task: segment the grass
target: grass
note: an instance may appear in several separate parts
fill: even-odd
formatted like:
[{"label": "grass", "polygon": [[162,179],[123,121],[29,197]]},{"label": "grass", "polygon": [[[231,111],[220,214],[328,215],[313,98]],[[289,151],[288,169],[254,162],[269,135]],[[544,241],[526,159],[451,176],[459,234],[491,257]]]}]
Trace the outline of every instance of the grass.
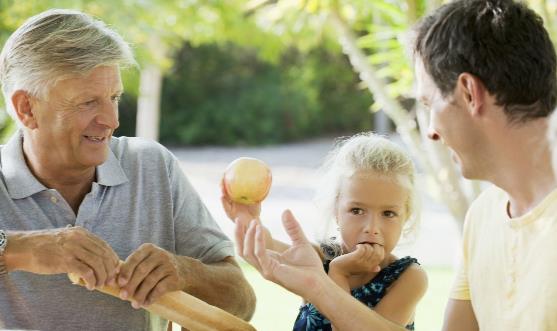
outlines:
[{"label": "grass", "polygon": [[[257,306],[256,311],[251,323],[257,330],[264,331],[273,331],[292,330],[293,323],[298,313],[298,309],[301,302],[300,298],[277,285],[262,278],[256,270],[247,264],[243,263],[242,267],[248,280],[254,288],[257,296]],[[449,268],[431,268],[425,267],[429,280],[429,289],[417,308],[415,320],[416,330],[431,331],[440,330],[445,306],[453,277],[453,271]]]}]

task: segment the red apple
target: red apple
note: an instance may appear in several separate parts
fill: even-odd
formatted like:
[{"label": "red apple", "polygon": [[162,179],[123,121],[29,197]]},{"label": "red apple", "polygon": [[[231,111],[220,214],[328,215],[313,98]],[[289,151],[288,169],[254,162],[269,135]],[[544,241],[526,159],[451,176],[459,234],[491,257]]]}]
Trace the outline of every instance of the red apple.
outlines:
[{"label": "red apple", "polygon": [[265,199],[270,189],[272,180],[272,176],[269,166],[262,161],[254,158],[245,157],[241,157],[230,163],[226,169],[224,175],[224,187],[229,197],[235,202],[245,204],[251,204],[258,203]]}]

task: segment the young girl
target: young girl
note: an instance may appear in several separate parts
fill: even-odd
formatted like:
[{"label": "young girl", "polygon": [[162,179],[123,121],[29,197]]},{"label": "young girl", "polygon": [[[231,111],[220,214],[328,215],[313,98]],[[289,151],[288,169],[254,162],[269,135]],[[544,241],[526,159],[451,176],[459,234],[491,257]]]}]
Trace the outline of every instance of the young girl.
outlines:
[{"label": "young girl", "polygon": [[[408,155],[398,146],[386,139],[370,133],[354,136],[341,142],[330,154],[322,169],[323,175],[316,201],[320,210],[324,213],[324,228],[328,229],[331,222],[338,228],[338,236],[322,241],[316,248],[323,262],[324,269],[335,283],[354,297],[387,319],[413,331],[415,307],[427,289],[427,277],[415,259],[410,257],[398,258],[391,253],[405,230],[411,229],[415,224],[417,218],[412,216],[415,209],[414,166]],[[259,219],[260,205],[246,206],[234,203],[224,194],[222,201],[228,217],[235,221],[237,245],[242,249],[248,223],[253,219]],[[293,330],[333,330],[332,323],[309,302],[301,307]],[[280,253],[288,249],[289,245],[273,239],[268,230],[263,227],[266,248]]]}]

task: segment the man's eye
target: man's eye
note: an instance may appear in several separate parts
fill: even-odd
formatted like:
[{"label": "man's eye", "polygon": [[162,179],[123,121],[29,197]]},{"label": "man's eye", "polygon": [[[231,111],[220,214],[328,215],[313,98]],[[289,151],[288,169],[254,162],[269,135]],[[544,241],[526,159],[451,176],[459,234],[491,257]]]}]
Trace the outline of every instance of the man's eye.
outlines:
[{"label": "man's eye", "polygon": [[113,102],[118,103],[119,103],[122,97],[121,95],[118,95],[114,96],[111,98]]},{"label": "man's eye", "polygon": [[94,99],[92,100],[87,101],[82,104],[83,105],[87,107],[90,107],[96,105],[96,102],[98,102]]},{"label": "man's eye", "polygon": [[365,212],[360,208],[351,208],[350,211],[351,214],[356,215],[361,215]]}]

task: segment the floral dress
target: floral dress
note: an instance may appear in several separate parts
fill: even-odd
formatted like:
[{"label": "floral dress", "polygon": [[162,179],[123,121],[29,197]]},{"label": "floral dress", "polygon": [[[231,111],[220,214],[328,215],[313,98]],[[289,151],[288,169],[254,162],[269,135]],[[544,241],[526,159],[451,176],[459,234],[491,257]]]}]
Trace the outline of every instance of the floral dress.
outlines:
[{"label": "floral dress", "polygon": [[[387,290],[409,266],[414,263],[418,263],[416,259],[408,256],[393,262],[382,270],[368,283],[358,288],[351,290],[351,295],[371,308],[375,307],[385,295]],[[330,321],[320,313],[313,304],[307,303],[301,307],[292,331],[331,331],[332,327]],[[414,330],[414,322],[405,327],[409,330]],[[328,273],[329,260],[323,266]]]}]

